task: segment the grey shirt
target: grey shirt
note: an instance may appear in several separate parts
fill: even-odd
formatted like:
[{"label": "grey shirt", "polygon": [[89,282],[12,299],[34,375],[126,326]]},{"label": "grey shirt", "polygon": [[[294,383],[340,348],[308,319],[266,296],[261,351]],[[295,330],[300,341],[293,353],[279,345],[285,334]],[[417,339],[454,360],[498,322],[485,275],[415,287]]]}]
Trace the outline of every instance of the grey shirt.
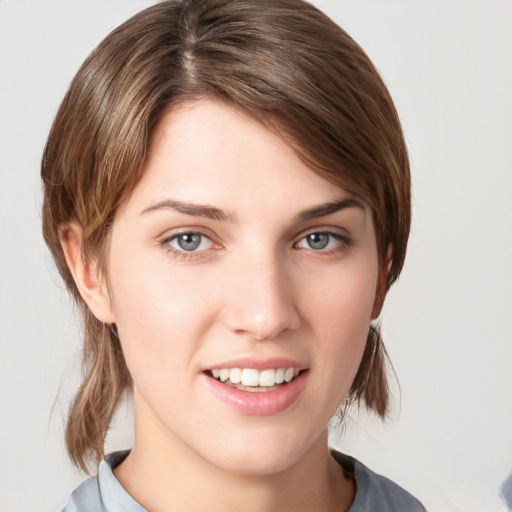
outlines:
[{"label": "grey shirt", "polygon": [[[353,458],[332,450],[332,455],[342,467],[346,473],[353,474],[356,482],[356,496],[348,512],[426,512],[422,504],[410,494],[392,481],[375,473]],[[142,506],[135,501],[121,485],[114,475],[112,470],[125,459],[129,451],[114,452],[100,463],[98,475],[88,479],[78,486],[71,496],[62,512],[148,512]]]}]

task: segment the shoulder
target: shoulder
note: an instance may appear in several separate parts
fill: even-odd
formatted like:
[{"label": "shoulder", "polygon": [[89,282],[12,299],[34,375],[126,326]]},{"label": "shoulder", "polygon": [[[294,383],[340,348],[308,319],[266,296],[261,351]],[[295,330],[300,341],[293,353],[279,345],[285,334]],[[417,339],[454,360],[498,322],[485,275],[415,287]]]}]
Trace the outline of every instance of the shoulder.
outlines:
[{"label": "shoulder", "polygon": [[98,470],[98,475],[90,478],[81,483],[71,495],[68,502],[62,512],[111,512],[120,510],[124,512],[146,512],[144,508],[134,500],[122,486],[113,473],[113,469],[125,459],[129,452],[128,450],[125,451],[115,452],[107,456],[100,464]]},{"label": "shoulder", "polygon": [[100,495],[98,478],[95,476],[84,481],[74,490],[62,512],[104,512]]},{"label": "shoulder", "polygon": [[376,473],[352,457],[333,451],[332,455],[346,471],[353,472],[357,486],[355,498],[349,512],[421,512],[426,512],[426,510],[419,500],[397,484],[385,477]]},{"label": "shoulder", "polygon": [[385,477],[374,472],[361,463],[356,461],[355,472],[356,481],[358,486],[366,490],[365,502],[366,510],[374,510],[394,512],[426,512],[424,507],[419,500],[394,482]]}]

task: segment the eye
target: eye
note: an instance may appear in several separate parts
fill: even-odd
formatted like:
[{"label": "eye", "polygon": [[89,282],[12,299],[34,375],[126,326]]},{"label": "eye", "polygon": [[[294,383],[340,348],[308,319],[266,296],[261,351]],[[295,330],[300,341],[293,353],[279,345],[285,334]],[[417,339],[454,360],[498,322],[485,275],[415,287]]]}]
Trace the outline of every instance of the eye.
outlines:
[{"label": "eye", "polygon": [[185,233],[175,236],[171,241],[171,245],[173,242],[179,247],[176,247],[180,249],[186,251],[194,251],[198,249],[203,242],[203,235],[196,233]]},{"label": "eye", "polygon": [[207,236],[199,232],[182,232],[174,235],[163,240],[162,243],[170,252],[181,254],[186,253],[191,253],[203,251],[210,249],[215,244]]},{"label": "eye", "polygon": [[303,249],[311,249],[315,251],[322,251],[326,252],[345,248],[350,245],[350,241],[348,238],[337,233],[329,232],[312,232],[300,239],[296,246]]}]

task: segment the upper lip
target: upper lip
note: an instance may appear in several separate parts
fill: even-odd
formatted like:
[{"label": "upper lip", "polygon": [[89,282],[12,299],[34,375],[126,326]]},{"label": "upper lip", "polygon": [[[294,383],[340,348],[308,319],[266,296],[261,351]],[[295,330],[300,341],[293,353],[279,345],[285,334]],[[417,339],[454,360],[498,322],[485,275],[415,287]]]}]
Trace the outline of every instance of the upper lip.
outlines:
[{"label": "upper lip", "polygon": [[293,368],[303,370],[308,366],[294,359],[280,357],[265,359],[258,359],[247,357],[243,357],[241,358],[233,359],[213,364],[203,368],[203,372],[214,369],[232,368],[253,369],[260,371],[269,369],[288,368]]}]

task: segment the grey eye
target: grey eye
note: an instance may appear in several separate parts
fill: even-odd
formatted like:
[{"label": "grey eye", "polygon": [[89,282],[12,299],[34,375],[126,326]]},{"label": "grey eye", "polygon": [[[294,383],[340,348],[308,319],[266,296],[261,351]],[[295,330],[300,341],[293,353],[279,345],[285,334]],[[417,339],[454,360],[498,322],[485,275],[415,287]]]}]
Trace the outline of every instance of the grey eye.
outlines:
[{"label": "grey eye", "polygon": [[320,250],[324,249],[328,246],[330,239],[330,235],[327,233],[312,233],[306,236],[306,240],[309,247],[316,250]]},{"label": "grey eye", "polygon": [[177,244],[179,248],[185,251],[192,251],[196,250],[200,246],[202,239],[202,235],[198,233],[185,233],[178,235],[175,239]]}]

